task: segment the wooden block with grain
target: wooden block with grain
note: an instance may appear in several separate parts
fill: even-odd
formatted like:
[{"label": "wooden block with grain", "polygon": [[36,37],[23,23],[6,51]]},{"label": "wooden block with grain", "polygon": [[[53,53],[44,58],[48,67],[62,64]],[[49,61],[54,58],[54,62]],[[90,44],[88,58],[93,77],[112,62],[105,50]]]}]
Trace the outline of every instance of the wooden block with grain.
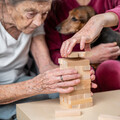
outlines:
[{"label": "wooden block with grain", "polygon": [[69,101],[69,104],[73,106],[74,105],[82,104],[87,103],[93,102],[92,96],[91,98],[84,99],[80,99],[72,101]]},{"label": "wooden block with grain", "polygon": [[72,107],[72,105],[64,102],[60,101],[60,105],[65,106],[63,107],[71,109]]},{"label": "wooden block with grain", "polygon": [[68,56],[67,58],[78,58],[79,56],[79,52],[73,52],[69,55]]},{"label": "wooden block with grain", "polygon": [[91,93],[91,89],[90,88],[88,89],[77,90],[70,93],[65,94],[67,95],[71,95],[69,96],[75,95],[88,93]]},{"label": "wooden block with grain", "polygon": [[92,53],[91,55],[91,52],[85,51],[87,52],[79,52],[79,58],[86,58],[91,57]]},{"label": "wooden block with grain", "polygon": [[86,103],[77,105],[78,109],[88,108],[93,106],[93,102],[90,102]]},{"label": "wooden block with grain", "polygon": [[68,66],[66,67],[77,66],[86,66],[90,65],[90,61],[86,59],[72,58],[74,59],[63,58],[59,58],[58,62],[59,62],[60,65],[64,65],[63,64]]},{"label": "wooden block with grain", "polygon": [[91,68],[89,64],[88,66],[82,66],[83,71],[90,71]]},{"label": "wooden block with grain", "polygon": [[77,116],[81,116],[81,114],[82,114],[80,109],[68,109],[64,110],[57,110],[55,111],[55,115],[56,119],[58,117],[64,117]]},{"label": "wooden block with grain", "polygon": [[87,58],[91,56],[92,55],[91,52],[85,51],[87,52],[83,51],[79,51],[81,52],[73,52],[69,55],[68,56],[67,58]]},{"label": "wooden block with grain", "polygon": [[79,85],[78,83],[78,85],[73,88],[78,91],[79,90],[86,89],[90,89],[91,87],[91,80],[89,79],[87,80],[81,80]]}]

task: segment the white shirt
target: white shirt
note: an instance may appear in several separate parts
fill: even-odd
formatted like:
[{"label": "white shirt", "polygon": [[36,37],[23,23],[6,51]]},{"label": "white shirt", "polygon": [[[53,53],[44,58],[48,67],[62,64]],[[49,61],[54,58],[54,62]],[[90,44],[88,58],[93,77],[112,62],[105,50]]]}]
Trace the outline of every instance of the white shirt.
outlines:
[{"label": "white shirt", "polygon": [[37,35],[40,34],[45,34],[42,26],[35,30],[33,34],[29,34],[21,33],[18,38],[18,40],[17,40],[10,35],[5,29],[1,23],[0,21],[0,84],[8,84],[12,83],[20,77],[24,75],[25,74],[23,70],[23,69],[26,64],[28,60],[28,53],[30,49],[31,39],[32,37]]}]

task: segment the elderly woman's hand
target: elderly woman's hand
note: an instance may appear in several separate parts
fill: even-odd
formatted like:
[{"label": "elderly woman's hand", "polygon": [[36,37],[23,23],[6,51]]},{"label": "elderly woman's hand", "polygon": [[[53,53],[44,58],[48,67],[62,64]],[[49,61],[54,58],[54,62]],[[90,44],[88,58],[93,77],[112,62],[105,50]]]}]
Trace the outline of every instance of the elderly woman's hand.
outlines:
[{"label": "elderly woman's hand", "polygon": [[69,93],[73,91],[74,91],[74,86],[78,85],[80,82],[80,74],[78,74],[77,70],[73,69],[65,69],[55,68],[57,69],[50,70],[42,74],[41,74],[34,78],[35,82],[32,84],[35,84],[34,89],[37,91],[43,93],[41,94],[57,93],[55,92],[62,93]]},{"label": "elderly woman's hand", "polygon": [[[80,74],[78,74],[77,70],[73,69],[62,69],[58,68],[56,69],[55,69],[48,71],[43,74],[41,74],[34,78],[33,81],[32,89],[36,91],[38,95],[39,93],[43,94],[56,93],[56,92],[61,93],[69,93],[73,91],[74,91],[74,87],[80,83]],[[95,71],[91,70],[91,80],[93,81],[95,78],[94,72]],[[94,84],[92,84],[92,88],[96,88],[96,85]]]},{"label": "elderly woman's hand", "polygon": [[78,32],[71,38],[67,40],[62,44],[61,51],[61,56],[63,57],[67,57],[72,51],[75,45],[78,43],[80,44],[80,49],[83,50],[85,48],[87,50],[91,49],[90,48],[90,43],[96,39],[99,35],[103,28],[104,27],[109,27],[114,26],[118,24],[118,18],[116,14],[112,13],[106,13],[104,14],[100,14],[92,17],[82,29]]}]

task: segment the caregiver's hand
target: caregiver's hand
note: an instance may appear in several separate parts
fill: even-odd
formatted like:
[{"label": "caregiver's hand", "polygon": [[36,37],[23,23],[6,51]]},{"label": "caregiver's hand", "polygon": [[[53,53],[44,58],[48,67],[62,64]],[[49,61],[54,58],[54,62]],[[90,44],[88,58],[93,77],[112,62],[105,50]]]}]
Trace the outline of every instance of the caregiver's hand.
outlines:
[{"label": "caregiver's hand", "polygon": [[72,51],[75,45],[78,43],[80,44],[80,49],[83,50],[83,49],[88,50],[90,49],[90,43],[96,39],[94,38],[97,38],[102,30],[104,28],[102,27],[107,27],[114,26],[118,24],[118,18],[116,14],[110,12],[108,13],[100,14],[92,17],[82,29],[78,32],[71,38],[67,40],[64,42],[63,43],[61,49],[61,56],[63,57],[67,57]]},{"label": "caregiver's hand", "polygon": [[80,49],[83,50],[84,48],[88,50],[90,45],[89,45],[100,33],[103,28],[103,22],[100,17],[96,15],[97,16],[92,17],[84,27],[71,38],[67,40],[64,42],[63,43],[61,49],[61,56],[63,57],[67,57],[72,51],[72,50],[77,43],[81,44],[80,45]]}]

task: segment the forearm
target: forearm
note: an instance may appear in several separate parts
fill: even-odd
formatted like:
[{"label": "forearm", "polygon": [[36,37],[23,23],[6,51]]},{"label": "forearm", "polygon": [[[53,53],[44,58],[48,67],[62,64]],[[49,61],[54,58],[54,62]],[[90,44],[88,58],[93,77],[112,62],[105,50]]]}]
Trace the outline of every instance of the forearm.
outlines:
[{"label": "forearm", "polygon": [[[33,89],[36,85],[36,83],[35,78],[24,82],[20,82],[15,84],[4,85],[0,85],[0,104],[6,104],[14,102],[18,100],[19,100],[29,97],[36,95],[39,93],[40,95],[41,91],[37,91],[34,89]],[[41,87],[42,86],[38,87],[41,88]]]},{"label": "forearm", "polygon": [[32,43],[31,48],[32,53],[38,66],[39,70],[46,66],[49,66],[47,65],[52,64],[51,57],[50,59],[49,51],[46,44],[45,40],[44,35],[40,35],[42,36],[39,36],[34,39],[33,39]]},{"label": "forearm", "polygon": [[94,16],[93,19],[98,20],[96,21],[100,20],[101,21],[101,25],[103,25],[103,27],[113,27],[118,25],[119,24],[119,20],[117,15],[116,14],[112,12],[107,12],[109,13],[105,13]]}]

